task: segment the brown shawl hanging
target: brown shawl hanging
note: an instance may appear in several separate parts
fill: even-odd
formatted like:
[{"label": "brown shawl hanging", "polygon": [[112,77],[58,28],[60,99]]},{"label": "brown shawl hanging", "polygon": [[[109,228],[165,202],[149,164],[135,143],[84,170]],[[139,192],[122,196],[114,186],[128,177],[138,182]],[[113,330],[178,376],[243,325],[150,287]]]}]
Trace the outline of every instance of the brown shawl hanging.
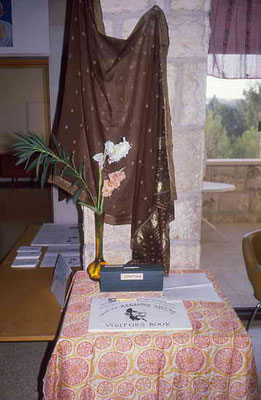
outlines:
[{"label": "brown shawl hanging", "polygon": [[[69,0],[67,22],[67,44],[63,53],[65,74],[63,85],[60,89],[56,118],[56,126],[54,130],[59,142],[63,144],[69,152],[74,151],[76,163],[85,162],[87,181],[95,197],[97,186],[97,164],[92,158],[94,154],[103,152],[105,140],[117,142],[124,136],[133,146],[127,157],[122,159],[119,163],[111,164],[105,172],[111,172],[124,167],[127,178],[110,198],[105,199],[105,222],[112,224],[132,224],[131,245],[133,252],[133,262],[158,262],[162,264],[166,275],[169,270],[169,223],[174,217],[173,201],[176,197],[172,156],[171,130],[166,77],[166,59],[169,42],[167,24],[162,10],[156,5],[142,17],[131,34],[126,40],[105,36],[99,3],[88,0]],[[69,184],[57,176],[54,183],[70,192]]]}]

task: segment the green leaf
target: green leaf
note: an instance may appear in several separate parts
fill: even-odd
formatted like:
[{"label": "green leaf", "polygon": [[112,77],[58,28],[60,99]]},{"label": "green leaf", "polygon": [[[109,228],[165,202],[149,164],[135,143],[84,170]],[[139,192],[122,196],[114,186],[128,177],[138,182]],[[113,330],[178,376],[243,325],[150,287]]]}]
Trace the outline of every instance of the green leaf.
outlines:
[{"label": "green leaf", "polygon": [[40,153],[40,154],[37,159],[36,170],[36,175],[38,179],[39,176],[39,169],[43,159],[44,155],[45,154]]},{"label": "green leaf", "polygon": [[72,186],[78,186],[81,182],[78,178],[76,179],[72,182]]},{"label": "green leaf", "polygon": [[34,169],[35,168],[38,161],[38,159],[34,159],[31,163],[27,168],[26,170],[29,172],[30,171]]},{"label": "green leaf", "polygon": [[84,203],[80,201],[78,203],[81,205],[90,209],[94,212],[97,213],[97,209],[94,207],[88,204]]},{"label": "green leaf", "polygon": [[64,173],[65,175],[67,168],[68,170],[68,166],[66,164],[62,169],[59,175],[62,177],[63,175],[64,177]]},{"label": "green leaf", "polygon": [[47,176],[47,174],[49,167],[50,164],[48,159],[47,157],[44,161],[44,165],[41,177],[41,188],[43,188],[46,182]]},{"label": "green leaf", "polygon": [[27,160],[27,155],[22,155],[24,156],[20,156],[18,160],[15,164],[15,165],[19,165],[23,163]]},{"label": "green leaf", "polygon": [[72,197],[72,200],[75,202],[77,202],[78,199],[83,190],[82,186],[81,188],[77,189]]},{"label": "green leaf", "polygon": [[84,179],[84,163],[81,163],[78,168],[79,174],[82,179]]},{"label": "green leaf", "polygon": [[54,145],[54,147],[58,155],[60,156],[60,148],[56,137],[52,132],[51,136],[51,140]]}]

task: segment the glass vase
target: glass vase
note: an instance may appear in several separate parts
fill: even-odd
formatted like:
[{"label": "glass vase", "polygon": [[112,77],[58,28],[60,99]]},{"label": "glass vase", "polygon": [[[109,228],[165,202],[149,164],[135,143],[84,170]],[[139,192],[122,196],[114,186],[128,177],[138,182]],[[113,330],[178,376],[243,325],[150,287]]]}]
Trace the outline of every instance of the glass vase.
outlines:
[{"label": "glass vase", "polygon": [[103,255],[103,244],[104,222],[104,213],[102,214],[98,214],[94,213],[95,223],[95,257],[94,261],[90,263],[87,269],[90,279],[94,280],[95,281],[99,281],[100,277],[100,273],[101,267],[102,265],[109,264],[104,260]]}]

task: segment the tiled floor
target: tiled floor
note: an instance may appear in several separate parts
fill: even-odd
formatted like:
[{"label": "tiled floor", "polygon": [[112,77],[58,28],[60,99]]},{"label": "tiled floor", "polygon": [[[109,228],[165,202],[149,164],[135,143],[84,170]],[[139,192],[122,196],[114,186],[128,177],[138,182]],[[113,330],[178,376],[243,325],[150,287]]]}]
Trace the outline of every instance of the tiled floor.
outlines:
[{"label": "tiled floor", "polygon": [[246,271],[241,248],[242,244],[242,237],[247,233],[261,228],[261,224],[221,224],[215,225],[221,233],[225,234],[228,240],[219,235],[210,227],[203,222],[202,229],[201,266],[208,269],[214,273],[223,290],[230,301],[233,307],[248,307],[255,306],[257,302],[253,295],[252,287],[247,277]]},{"label": "tiled floor", "polygon": [[[230,225],[218,225],[218,228],[228,237],[229,241],[226,241],[207,225],[203,223],[202,232],[202,252],[201,265],[213,272],[230,301],[234,307],[249,306],[255,305],[256,301],[252,295],[252,288],[248,281],[241,252],[241,242],[243,234],[261,227],[253,224],[249,225],[244,224]],[[0,388],[0,400],[34,400],[38,399],[38,389],[41,382],[41,366],[47,346],[47,342],[40,342],[38,343],[0,343],[0,375],[1,379]],[[261,322],[260,320],[253,323],[249,332],[252,338],[259,377],[261,378]],[[19,229],[16,227],[13,232],[10,224],[9,227],[9,242],[19,234]],[[0,231],[7,232],[6,227]]]}]

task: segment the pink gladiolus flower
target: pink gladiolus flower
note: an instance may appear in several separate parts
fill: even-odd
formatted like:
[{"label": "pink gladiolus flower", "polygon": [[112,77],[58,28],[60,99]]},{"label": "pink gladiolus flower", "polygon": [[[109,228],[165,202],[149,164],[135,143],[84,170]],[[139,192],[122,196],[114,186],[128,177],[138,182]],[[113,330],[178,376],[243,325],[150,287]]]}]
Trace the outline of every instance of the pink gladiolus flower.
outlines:
[{"label": "pink gladiolus flower", "polygon": [[102,190],[103,197],[111,197],[113,191],[116,187],[114,185],[110,180],[106,179],[105,181],[104,179],[104,182]]},{"label": "pink gladiolus flower", "polygon": [[119,187],[121,182],[125,179],[126,179],[126,175],[125,172],[120,170],[121,171],[116,171],[109,174],[108,175],[110,182],[117,188]]}]

